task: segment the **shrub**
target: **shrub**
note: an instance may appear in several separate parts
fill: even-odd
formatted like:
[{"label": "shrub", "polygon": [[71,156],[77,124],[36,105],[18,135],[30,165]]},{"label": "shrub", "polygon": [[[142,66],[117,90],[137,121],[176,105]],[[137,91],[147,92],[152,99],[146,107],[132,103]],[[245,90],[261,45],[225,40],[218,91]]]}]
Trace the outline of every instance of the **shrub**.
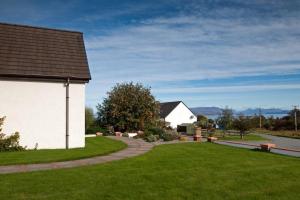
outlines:
[{"label": "shrub", "polygon": [[5,136],[5,134],[1,133],[0,136],[0,152],[7,151],[20,151],[25,150],[25,148],[19,145],[19,142],[20,136],[18,132],[15,133],[9,136]]},{"label": "shrub", "polygon": [[216,120],[216,123],[219,125],[220,129],[224,130],[224,133],[232,128],[232,123],[234,118],[233,115],[233,110],[228,108],[227,106],[225,109],[223,109],[220,115]]},{"label": "shrub", "polygon": [[164,133],[161,138],[165,141],[170,141],[174,140],[179,139],[180,136],[181,135],[176,132],[172,131],[168,131]]},{"label": "shrub", "polygon": [[165,130],[161,128],[157,127],[152,127],[145,130],[145,136],[154,135],[156,135],[160,137],[161,138],[164,133],[165,135]]},{"label": "shrub", "polygon": [[85,110],[85,129],[86,131],[95,124],[95,120],[94,113],[92,108],[86,107]]},{"label": "shrub", "polygon": [[197,126],[202,127],[200,128],[206,129],[208,125],[208,118],[206,116],[202,115],[198,115],[197,118],[197,123],[196,121]]},{"label": "shrub", "polygon": [[150,135],[151,134],[146,135],[145,132],[141,131],[136,133],[139,133],[137,135],[132,138],[136,139],[140,139],[138,138],[145,139],[145,137]]},{"label": "shrub", "polygon": [[2,151],[18,151],[25,150],[25,148],[19,145],[19,141],[20,137],[19,133],[17,132],[9,136],[5,136],[5,134],[3,133],[1,133],[2,129],[3,128],[1,128],[4,122],[5,117],[1,117],[3,118],[0,118],[0,153]]},{"label": "shrub", "polygon": [[129,137],[128,133],[126,132],[122,134],[122,137]]},{"label": "shrub", "polygon": [[108,96],[104,99],[102,104],[98,104],[97,108],[98,122],[104,125],[111,125],[123,131],[143,130],[149,124],[154,124],[159,118],[159,105],[155,98],[151,92],[151,88],[144,87],[142,84],[135,84],[131,82],[127,83],[118,84],[112,88],[111,92],[108,92]]},{"label": "shrub", "polygon": [[90,126],[88,129],[87,127],[86,134],[96,134],[96,132],[100,132],[104,134],[108,133],[107,132],[107,129],[101,127],[96,125],[92,125],[94,126]]},{"label": "shrub", "polygon": [[146,137],[145,136],[145,141],[150,142],[156,142],[159,138],[159,136],[157,135],[150,135]]}]

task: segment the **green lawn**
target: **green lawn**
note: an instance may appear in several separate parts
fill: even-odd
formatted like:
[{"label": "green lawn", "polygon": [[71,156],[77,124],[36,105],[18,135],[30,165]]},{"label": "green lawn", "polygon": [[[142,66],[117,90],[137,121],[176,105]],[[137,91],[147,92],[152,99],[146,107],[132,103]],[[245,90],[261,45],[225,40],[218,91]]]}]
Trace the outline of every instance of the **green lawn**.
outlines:
[{"label": "green lawn", "polygon": [[285,130],[277,131],[273,131],[262,129],[258,129],[253,132],[264,134],[268,134],[276,136],[285,137],[296,139],[300,139],[300,131],[289,131]]},{"label": "green lawn", "polygon": [[62,199],[83,200],[87,199],[134,200],[153,200],[168,199],[173,200],[186,199],[190,200],[209,199],[300,199],[299,187],[300,183],[300,159],[267,153],[208,143],[184,143],[158,146],[148,153],[141,156],[99,165],[69,169],[6,175],[0,175],[0,199],[49,199],[58,200]]},{"label": "green lawn", "polygon": [[263,141],[264,139],[264,141],[268,140],[258,135],[248,134],[247,135],[246,134],[242,140],[240,137],[240,135],[227,135],[223,138],[224,137],[219,137],[219,140],[224,140],[239,141]]},{"label": "green lawn", "polygon": [[124,148],[128,145],[122,142],[103,137],[94,137],[90,138],[86,138],[86,148],[80,148],[65,150],[66,149],[46,150],[32,150],[16,152],[0,152],[0,165],[20,164],[31,163],[42,163],[56,161],[71,160],[107,154]]}]

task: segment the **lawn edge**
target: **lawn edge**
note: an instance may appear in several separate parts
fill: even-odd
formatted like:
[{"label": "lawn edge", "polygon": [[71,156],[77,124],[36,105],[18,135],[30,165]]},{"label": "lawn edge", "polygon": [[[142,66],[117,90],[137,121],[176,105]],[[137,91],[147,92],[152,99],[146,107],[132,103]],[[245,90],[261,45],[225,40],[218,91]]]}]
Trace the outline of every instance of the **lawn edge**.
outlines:
[{"label": "lawn edge", "polygon": [[118,149],[113,150],[103,153],[93,155],[89,156],[85,156],[77,157],[73,159],[72,158],[68,159],[60,159],[54,160],[43,162],[44,161],[38,162],[25,162],[5,164],[0,164],[0,168],[2,166],[12,166],[32,164],[45,164],[55,162],[72,161],[79,160],[83,159],[96,157],[101,156],[103,156],[120,151],[124,149],[128,148],[128,145],[124,142],[120,140],[116,140],[106,137],[105,138],[107,139],[123,143],[124,146]]}]

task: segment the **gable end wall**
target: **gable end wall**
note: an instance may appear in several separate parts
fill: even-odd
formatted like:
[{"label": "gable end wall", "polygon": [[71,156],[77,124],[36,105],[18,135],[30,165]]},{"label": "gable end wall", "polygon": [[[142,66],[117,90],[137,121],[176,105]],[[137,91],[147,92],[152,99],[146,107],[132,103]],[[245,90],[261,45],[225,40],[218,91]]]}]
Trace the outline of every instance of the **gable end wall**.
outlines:
[{"label": "gable end wall", "polygon": [[[181,102],[165,119],[166,122],[170,122],[170,126],[173,128],[177,128],[177,125],[179,125],[183,123],[192,123],[196,121],[197,119],[195,115]],[[189,118],[192,116],[193,116],[193,119]]]},{"label": "gable end wall", "polygon": [[[5,80],[0,80],[0,117],[6,116],[3,128],[3,133],[10,134],[18,131],[20,134],[20,144],[30,149],[35,148],[36,143],[39,149],[46,149],[65,148],[66,138],[65,139],[66,129],[66,90],[64,83],[52,82],[21,81]],[[70,122],[69,129],[70,135],[69,140],[70,148],[85,146],[85,130],[84,126],[85,120],[85,84],[80,83],[76,84],[70,84],[70,93],[69,116]]]}]

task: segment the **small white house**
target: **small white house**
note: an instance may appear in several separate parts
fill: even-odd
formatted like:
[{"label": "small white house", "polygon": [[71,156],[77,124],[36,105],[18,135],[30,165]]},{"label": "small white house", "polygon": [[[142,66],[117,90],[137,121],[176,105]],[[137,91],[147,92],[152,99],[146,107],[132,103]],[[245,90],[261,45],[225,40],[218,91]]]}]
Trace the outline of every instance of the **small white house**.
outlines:
[{"label": "small white house", "polygon": [[60,148],[72,148],[85,146],[85,85],[91,79],[83,40],[83,36],[82,32],[60,30],[11,24],[0,23],[0,117],[6,116],[3,128],[3,132],[7,134],[15,133],[17,130],[20,134],[20,144],[29,148],[49,149]]},{"label": "small white house", "polygon": [[197,118],[193,112],[181,101],[178,101],[174,102],[170,102],[160,103],[160,118],[164,121],[171,124],[169,125],[173,128],[177,128],[177,126],[182,124],[185,123],[193,123],[197,121]]}]

